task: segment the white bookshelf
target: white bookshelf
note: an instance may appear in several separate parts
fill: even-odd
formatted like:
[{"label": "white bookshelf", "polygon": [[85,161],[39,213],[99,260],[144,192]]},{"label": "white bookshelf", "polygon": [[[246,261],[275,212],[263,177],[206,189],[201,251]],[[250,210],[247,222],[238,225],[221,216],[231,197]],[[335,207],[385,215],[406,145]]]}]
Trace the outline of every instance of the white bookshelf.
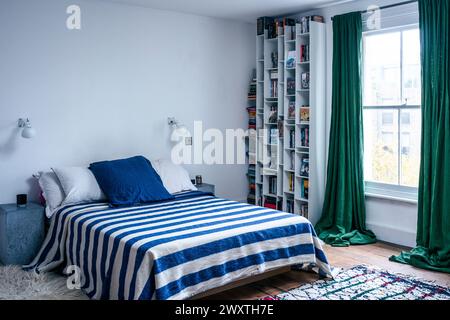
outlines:
[{"label": "white bookshelf", "polygon": [[[278,209],[304,215],[314,223],[320,218],[324,194],[325,182],[325,143],[326,139],[325,114],[325,24],[311,21],[308,33],[301,34],[300,24],[293,26],[287,26],[283,36],[280,31],[277,38],[269,39],[267,31],[262,35],[258,35],[256,42],[257,87],[256,182],[256,203],[263,206],[267,198],[276,199]],[[309,45],[309,61],[300,61],[300,45]],[[309,72],[310,80],[308,89],[301,86],[302,73]],[[278,72],[278,86],[275,95],[272,89],[271,74]],[[301,174],[302,159],[309,159],[309,175]],[[273,128],[279,128],[282,132],[282,136],[277,139],[269,139],[270,133]],[[309,145],[302,145],[301,131],[307,129],[309,132]],[[303,108],[308,108],[310,117],[309,121],[300,121],[300,115]],[[295,62],[291,68],[287,65],[289,51],[295,52]],[[269,181],[275,177],[277,181],[276,193],[270,189]],[[306,180],[309,186],[307,198],[301,191]],[[295,106],[295,115],[292,119],[289,115],[289,105]],[[287,86],[291,80],[295,80],[295,88],[288,92]],[[277,113],[276,121],[270,120],[271,113],[276,107]],[[293,129],[294,143],[290,143],[291,130]],[[293,210],[288,209],[290,200],[293,205]],[[273,57],[273,53],[277,53],[277,58]]]}]

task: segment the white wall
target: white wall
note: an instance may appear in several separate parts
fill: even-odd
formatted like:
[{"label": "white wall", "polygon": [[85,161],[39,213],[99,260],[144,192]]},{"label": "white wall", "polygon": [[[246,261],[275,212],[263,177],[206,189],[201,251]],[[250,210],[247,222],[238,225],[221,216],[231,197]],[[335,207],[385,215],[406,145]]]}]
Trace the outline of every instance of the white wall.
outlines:
[{"label": "white wall", "polygon": [[[15,201],[15,194],[28,193],[36,199],[36,184],[30,177],[35,172],[48,169],[52,166],[87,165],[91,162],[142,154],[150,158],[170,157],[168,116],[175,116],[192,130],[193,120],[203,120],[204,128],[245,128],[247,120],[245,111],[247,90],[255,57],[255,26],[238,22],[91,0],[78,0],[82,13],[82,31],[69,31],[66,27],[66,8],[74,1],[56,0],[1,0],[0,5],[0,203]],[[192,176],[203,173],[204,181],[215,183],[218,195],[234,199],[245,199],[247,190],[246,166],[192,166],[188,168]],[[37,131],[37,136],[30,140],[22,139],[16,126],[18,117],[29,117]]]},{"label": "white wall", "polygon": [[[417,205],[409,203],[375,198],[366,197],[367,225],[370,229],[376,233],[378,239],[406,246],[415,246],[417,215]],[[329,126],[331,118],[332,73],[333,33],[331,18],[336,15],[342,14],[354,11],[366,10],[371,5],[375,5],[382,6],[400,2],[399,0],[357,0],[359,1],[350,2],[339,5],[327,7],[311,11],[293,15],[295,17],[299,17],[304,15],[317,14],[325,17],[327,26],[327,93],[327,132],[329,132]],[[327,135],[327,146],[329,137]]]}]

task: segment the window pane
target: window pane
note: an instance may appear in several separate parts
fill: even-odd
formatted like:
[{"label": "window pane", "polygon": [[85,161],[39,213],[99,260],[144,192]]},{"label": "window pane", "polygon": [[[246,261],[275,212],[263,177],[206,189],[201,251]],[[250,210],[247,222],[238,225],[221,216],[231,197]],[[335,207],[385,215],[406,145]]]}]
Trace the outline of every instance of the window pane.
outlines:
[{"label": "window pane", "polygon": [[[401,142],[400,140],[401,147],[401,175],[400,184],[405,186],[418,187],[418,180],[420,163],[421,123],[421,113],[420,109],[416,109],[412,110],[401,110]],[[408,122],[402,120],[408,118]]]},{"label": "window pane", "polygon": [[400,74],[401,40],[401,32],[394,32],[390,33],[369,35],[364,36],[364,106],[399,105],[401,102],[401,78]]},{"label": "window pane", "polygon": [[407,102],[410,105],[420,105],[421,101],[421,86],[420,71],[421,73],[420,64],[420,35],[418,29],[411,30],[405,31],[403,33],[403,97],[403,103]]},{"label": "window pane", "polygon": [[[398,184],[398,111],[394,109],[381,110],[367,109],[364,112],[364,158],[365,180],[392,184]],[[390,119],[393,121],[384,121]]]}]

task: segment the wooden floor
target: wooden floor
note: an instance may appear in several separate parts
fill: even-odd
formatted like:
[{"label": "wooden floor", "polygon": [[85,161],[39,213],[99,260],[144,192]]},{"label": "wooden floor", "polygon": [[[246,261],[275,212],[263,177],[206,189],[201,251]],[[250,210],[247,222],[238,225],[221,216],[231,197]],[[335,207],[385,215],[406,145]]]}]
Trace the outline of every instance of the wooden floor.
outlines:
[{"label": "wooden floor", "polygon": [[[326,245],[324,249],[331,265],[335,267],[348,268],[359,264],[363,264],[375,266],[394,272],[410,275],[433,281],[441,285],[450,287],[450,275],[445,273],[433,272],[420,269],[407,265],[391,262],[387,259],[392,255],[398,254],[400,251],[406,249],[401,247],[379,242],[371,245],[345,247],[341,248],[333,247]],[[276,294],[281,291],[273,288],[280,288],[283,290],[288,290],[299,286],[299,285],[314,281],[318,279],[317,275],[309,273],[297,271],[290,271],[290,272],[270,278],[248,285],[227,291],[208,297],[208,299],[231,299],[235,300],[246,299],[256,299],[264,296],[268,294]]]}]

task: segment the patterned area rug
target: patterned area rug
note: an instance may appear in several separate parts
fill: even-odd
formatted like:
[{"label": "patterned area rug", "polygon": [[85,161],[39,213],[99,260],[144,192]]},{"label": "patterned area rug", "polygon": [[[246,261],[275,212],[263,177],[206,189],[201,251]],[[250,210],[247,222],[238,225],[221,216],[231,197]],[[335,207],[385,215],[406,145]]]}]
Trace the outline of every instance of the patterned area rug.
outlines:
[{"label": "patterned area rug", "polygon": [[386,271],[372,267],[360,265],[341,272],[332,280],[321,280],[292,289],[273,296],[269,295],[260,300],[450,300],[450,288],[439,286],[433,283],[417,279],[410,276],[390,273]]}]

